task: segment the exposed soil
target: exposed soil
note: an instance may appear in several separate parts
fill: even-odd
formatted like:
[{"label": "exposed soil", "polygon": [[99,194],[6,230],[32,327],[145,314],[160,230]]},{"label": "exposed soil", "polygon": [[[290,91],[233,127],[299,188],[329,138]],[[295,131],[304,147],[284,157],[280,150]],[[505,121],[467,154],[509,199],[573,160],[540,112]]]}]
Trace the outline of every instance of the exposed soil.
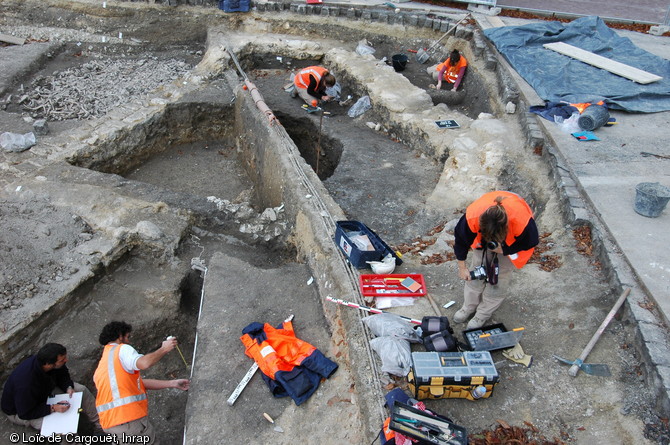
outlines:
[{"label": "exposed soil", "polygon": [[[605,443],[668,443],[667,424],[656,414],[652,392],[644,386],[639,353],[632,348],[634,328],[624,320],[612,322],[589,361],[611,365],[613,377],[608,379],[584,376],[572,380],[551,355],[577,357],[615,298],[607,279],[590,257],[591,235],[584,227],[573,231],[563,225],[545,164],[522,147],[508,147],[511,159],[529,158],[523,172],[533,172],[534,177],[500,179],[499,186],[533,188],[543,238],[533,263],[515,274],[510,298],[494,317],[509,327],[524,326],[523,348],[535,358],[530,369],[505,360],[498,351],[493,354],[502,379],[492,398],[476,402],[461,400],[427,401],[428,407],[467,427],[474,443],[538,443],[580,443],[598,436]],[[112,316],[132,317],[139,351],[153,350],[165,334],[179,336],[186,357],[191,357],[201,280],[190,269],[189,260],[205,252],[203,260],[218,249],[261,268],[286,268],[287,276],[303,278],[309,272],[293,263],[291,250],[250,240],[216,225],[195,225],[170,262],[133,251],[105,270],[94,256],[87,260],[71,258],[78,245],[99,240],[83,221],[50,205],[38,196],[30,200],[10,200],[5,192],[0,203],[2,227],[0,306],[12,310],[31,303],[32,295],[81,272],[69,264],[81,262],[99,270],[96,279],[62,322],[36,335],[36,344],[47,339],[66,343],[74,360],[71,367],[76,379],[88,384],[97,359],[95,342],[100,326]],[[313,62],[304,60],[288,66],[269,53],[247,63],[249,74],[300,150],[305,161],[319,174],[326,188],[350,219],[363,221],[406,255],[401,271],[424,273],[429,292],[440,306],[451,300],[460,301],[462,291],[451,250],[453,225],[463,209],[435,212],[423,205],[445,171],[445,159],[435,159],[396,134],[374,110],[355,120],[345,114],[350,107],[331,103],[323,107],[331,115],[305,112],[300,103],[281,90],[293,68]],[[102,8],[97,4],[78,4],[37,10],[14,2],[2,2],[2,26],[12,22],[35,28],[34,40],[49,38],[39,34],[47,26],[67,27],[67,49],[29,80],[64,72],[92,60],[127,60],[129,66],[158,52],[161,60],[195,64],[204,45],[208,23],[214,21],[207,12],[144,9],[140,6]],[[92,187],[97,180],[128,195],[164,191],[199,197],[211,196],[248,205],[256,212],[253,186],[234,156],[233,141],[223,140],[174,145],[123,176],[91,173],[85,184]],[[162,443],[180,444],[186,393],[160,392],[151,401],[152,418],[160,422]],[[409,38],[403,42],[380,36],[371,40],[379,59],[403,52],[411,59],[402,73],[415,85],[427,90],[431,80],[427,64],[416,63],[412,51],[431,43]],[[469,99],[455,104],[448,92],[431,94],[435,103],[448,103],[472,119],[492,109],[480,86],[486,80],[474,71],[465,77],[463,88]],[[121,29],[126,40],[110,46],[90,45],[78,56],[74,41],[95,38],[77,31],[83,22],[96,33],[116,36]],[[324,427],[314,443],[333,443],[348,424],[314,412],[309,420]],[[162,379],[186,375],[179,355],[173,355],[152,370],[151,375]],[[2,128],[23,130],[27,124],[15,102],[0,113]],[[427,305],[419,301],[416,307],[399,308],[398,312],[419,319]],[[403,378],[378,382],[387,389],[407,386]],[[356,85],[343,85],[342,96],[361,97]],[[517,140],[523,140],[511,118],[500,116]],[[11,427],[3,418],[0,422],[3,444]],[[353,403],[344,392],[331,403]],[[71,121],[53,126],[53,132],[65,132]],[[287,404],[274,401],[274,409],[289,409]],[[116,79],[108,80],[110,89],[121,88]],[[20,97],[21,87],[16,85],[11,96]],[[5,313],[2,322],[11,325],[11,314]],[[148,75],[161,77],[158,68]],[[453,315],[458,305],[443,313]]]}]

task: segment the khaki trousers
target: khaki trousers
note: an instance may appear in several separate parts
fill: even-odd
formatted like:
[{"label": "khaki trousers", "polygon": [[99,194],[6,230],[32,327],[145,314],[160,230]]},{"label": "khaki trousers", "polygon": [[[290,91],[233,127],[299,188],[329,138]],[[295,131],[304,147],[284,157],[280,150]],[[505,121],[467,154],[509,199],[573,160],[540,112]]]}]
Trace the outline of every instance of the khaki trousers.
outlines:
[{"label": "khaki trousers", "polygon": [[[308,93],[306,88],[300,88],[296,87],[296,88],[298,95],[307,105],[312,106],[313,101],[317,99]],[[318,106],[318,102],[317,100],[317,104]]]},{"label": "khaki trousers", "polygon": [[154,445],[159,445],[160,443],[156,437],[154,428],[148,418],[148,415],[139,419],[119,425],[109,428],[104,429],[105,432],[113,434],[118,438],[120,443],[128,442],[126,438],[130,436],[144,436],[149,438],[149,441],[144,441],[141,443],[146,443]]},{"label": "khaki trousers", "polygon": [[[515,267],[508,257],[498,254],[499,266],[498,284],[494,285],[489,284],[486,280],[471,280],[465,282],[463,309],[469,313],[474,313],[478,318],[487,320],[491,317],[495,310],[499,308],[505,299],[508,287],[508,276]],[[483,250],[471,250],[470,271],[482,264]],[[490,264],[494,254],[487,250],[486,255]]]},{"label": "khaki trousers", "polygon": [[[82,409],[84,413],[94,425],[97,430],[101,430],[98,414],[95,405],[95,399],[91,392],[84,386],[74,381],[74,387],[75,392],[82,392]],[[18,425],[31,427],[37,430],[41,430],[43,418],[33,419],[27,420],[21,419],[16,415],[7,415],[8,420],[13,423]],[[61,391],[55,394],[61,394],[66,393],[62,388]]]}]

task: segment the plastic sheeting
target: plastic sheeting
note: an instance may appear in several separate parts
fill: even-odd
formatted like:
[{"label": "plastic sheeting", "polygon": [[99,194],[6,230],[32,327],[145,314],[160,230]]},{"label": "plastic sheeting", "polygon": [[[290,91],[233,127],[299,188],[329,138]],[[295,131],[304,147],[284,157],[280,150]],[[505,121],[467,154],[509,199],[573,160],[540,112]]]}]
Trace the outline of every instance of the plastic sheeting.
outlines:
[{"label": "plastic sheeting", "polygon": [[[670,110],[670,61],[654,55],[637,47],[627,38],[621,37],[608,27],[598,16],[581,18],[569,23],[545,22],[513,27],[492,28],[484,31],[486,35],[514,68],[536,91],[539,96],[546,101],[576,103],[605,101],[611,109],[650,113]],[[541,45],[554,42],[562,42],[663,77],[660,81],[643,85],[545,48]]]}]

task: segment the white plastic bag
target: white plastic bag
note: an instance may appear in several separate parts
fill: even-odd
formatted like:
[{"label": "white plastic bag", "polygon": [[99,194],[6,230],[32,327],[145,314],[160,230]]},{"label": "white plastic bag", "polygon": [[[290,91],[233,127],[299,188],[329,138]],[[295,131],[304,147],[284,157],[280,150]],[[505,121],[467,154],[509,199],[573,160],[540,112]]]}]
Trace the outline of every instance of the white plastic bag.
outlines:
[{"label": "white plastic bag", "polygon": [[380,309],[384,309],[388,308],[406,306],[410,306],[414,305],[416,298],[406,297],[393,297],[391,293],[391,295],[387,297],[381,297],[379,296],[375,298],[375,304],[376,308]]},{"label": "white plastic bag", "polygon": [[572,134],[572,133],[580,131],[581,129],[578,124],[580,113],[573,113],[567,120],[562,117],[557,115],[554,118],[555,123],[558,124],[562,131]]},{"label": "white plastic bag", "polygon": [[368,41],[364,39],[360,41],[359,40],[356,50],[357,53],[362,56],[370,54],[374,54],[376,50],[371,46],[370,46]]},{"label": "white plastic bag", "polygon": [[341,97],[341,87],[338,81],[331,87],[327,87],[325,90],[325,94],[331,97],[334,101],[339,101]]},{"label": "white plastic bag", "polygon": [[386,337],[378,337],[370,340],[370,344],[373,349],[379,356],[382,362],[381,370],[389,374],[403,377],[407,375],[411,369],[411,350],[409,341],[400,338],[384,336]]},{"label": "white plastic bag", "polygon": [[5,132],[0,135],[0,146],[4,149],[9,152],[21,152],[26,150],[36,144],[36,139],[34,133],[32,132],[24,134],[20,134]]},{"label": "white plastic bag", "polygon": [[363,318],[363,322],[367,325],[371,332],[377,337],[391,336],[392,337],[402,338],[414,343],[420,343],[421,341],[418,336],[411,323],[402,318],[397,315],[388,313],[382,313],[373,315]]},{"label": "white plastic bag", "polygon": [[370,97],[366,95],[360,98],[350,109],[347,113],[349,117],[354,118],[364,114],[367,110],[371,109]]}]

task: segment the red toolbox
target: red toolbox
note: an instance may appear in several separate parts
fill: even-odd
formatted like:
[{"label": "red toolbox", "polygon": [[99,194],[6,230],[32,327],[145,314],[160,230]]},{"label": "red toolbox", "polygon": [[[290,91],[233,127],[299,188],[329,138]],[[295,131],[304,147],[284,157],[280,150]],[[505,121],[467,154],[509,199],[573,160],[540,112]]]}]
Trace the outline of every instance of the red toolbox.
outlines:
[{"label": "red toolbox", "polygon": [[366,297],[421,297],[426,295],[426,289],[424,279],[421,274],[362,274],[359,278],[359,282],[362,294]]}]

